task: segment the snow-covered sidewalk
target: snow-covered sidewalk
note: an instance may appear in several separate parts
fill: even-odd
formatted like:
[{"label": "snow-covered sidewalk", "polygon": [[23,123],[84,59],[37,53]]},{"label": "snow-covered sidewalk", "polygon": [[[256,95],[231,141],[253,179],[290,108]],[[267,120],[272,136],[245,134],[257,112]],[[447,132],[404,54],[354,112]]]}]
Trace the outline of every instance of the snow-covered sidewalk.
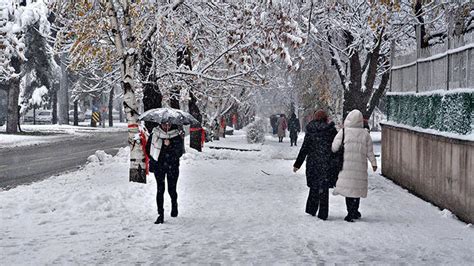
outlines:
[{"label": "snow-covered sidewalk", "polygon": [[288,142],[278,143],[276,138],[268,137],[264,145],[247,145],[241,131],[240,134],[223,139],[216,145],[238,147],[256,147],[262,151],[246,152],[206,149],[201,154],[188,149],[182,160],[180,179],[178,183],[179,203],[179,218],[169,218],[170,205],[169,196],[165,197],[165,225],[155,225],[156,213],[155,197],[156,183],[151,175],[146,185],[128,182],[128,150],[123,148],[115,157],[99,156],[101,160],[95,159],[81,170],[56,177],[34,184],[0,192],[0,260],[2,265],[35,264],[166,264],[170,263],[275,264],[355,263],[372,264],[474,264],[474,229],[452,217],[448,212],[444,212],[412,195],[377,174],[370,174],[369,197],[361,200],[362,219],[354,223],[342,221],[346,213],[344,198],[331,195],[329,220],[323,221],[303,213],[308,191],[303,168],[296,174],[292,173],[292,165],[300,147],[290,147]]}]

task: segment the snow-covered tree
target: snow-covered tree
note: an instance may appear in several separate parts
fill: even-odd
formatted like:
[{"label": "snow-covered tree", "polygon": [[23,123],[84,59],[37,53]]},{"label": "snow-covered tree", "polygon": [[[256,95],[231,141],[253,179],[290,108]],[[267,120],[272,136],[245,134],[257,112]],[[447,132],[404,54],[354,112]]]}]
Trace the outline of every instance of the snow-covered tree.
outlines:
[{"label": "snow-covered tree", "polygon": [[[137,97],[141,89],[139,78],[149,77],[141,82],[156,84],[165,101],[169,101],[175,94],[172,88],[180,88],[179,94],[196,102],[213,95],[207,95],[208,90],[207,86],[218,86],[226,91],[232,91],[236,86],[255,87],[265,79],[259,72],[265,66],[281,57],[290,69],[297,69],[299,54],[291,54],[292,50],[305,42],[298,24],[291,18],[290,10],[279,4],[260,3],[231,4],[220,2],[209,2],[174,1],[170,4],[160,5],[145,1],[110,1],[83,1],[70,3],[61,10],[67,11],[68,27],[63,36],[75,39],[70,49],[71,65],[80,68],[97,62],[107,72],[112,72],[120,66],[122,87],[124,91],[124,104],[130,131],[129,140],[131,148],[131,180],[142,178],[144,173],[143,153],[136,137],[138,132],[137,115],[139,111]],[[189,49],[192,64],[180,64],[177,60],[177,52]],[[146,60],[151,63],[143,69],[150,72],[137,75],[137,65],[142,55],[152,55]]]},{"label": "snow-covered tree", "polygon": [[416,26],[419,26],[420,30],[420,48],[425,48],[432,45],[443,42],[448,36],[462,35],[471,31],[474,29],[474,2],[466,0],[458,1],[430,1],[416,0],[409,3],[403,2],[404,5],[407,5],[406,9],[412,9],[412,12],[408,12],[407,17],[412,17],[413,25],[412,30],[406,33],[412,40],[416,40]]},{"label": "snow-covered tree", "polygon": [[330,51],[332,63],[337,71],[340,79],[340,84],[344,91],[343,113],[347,114],[351,109],[359,109],[367,119],[377,105],[387,86],[389,79],[389,62],[391,41],[397,30],[394,22],[400,9],[398,1],[375,1],[354,0],[345,2],[330,1],[315,7],[311,6],[308,12],[308,17],[303,20],[310,35],[322,48]]},{"label": "snow-covered tree", "polygon": [[34,27],[41,33],[46,33],[49,29],[49,23],[47,19],[48,9],[45,3],[41,0],[36,2],[27,4],[23,0],[21,4],[13,0],[2,0],[0,3],[0,67],[0,82],[5,84],[8,89],[8,105],[7,128],[7,133],[17,133],[18,110],[18,106],[21,78],[25,75],[24,64],[27,60],[25,53],[30,44],[25,39],[26,33]]}]

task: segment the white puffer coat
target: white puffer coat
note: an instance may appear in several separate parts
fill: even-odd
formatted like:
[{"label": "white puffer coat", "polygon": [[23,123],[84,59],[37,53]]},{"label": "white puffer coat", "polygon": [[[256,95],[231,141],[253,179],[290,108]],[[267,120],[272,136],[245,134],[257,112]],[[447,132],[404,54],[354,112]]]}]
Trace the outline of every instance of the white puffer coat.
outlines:
[{"label": "white puffer coat", "polygon": [[[367,159],[371,161],[372,166],[376,166],[376,162],[373,150],[373,145],[371,137],[367,130],[363,128],[363,118],[362,113],[358,110],[354,110],[349,113],[344,122],[344,155],[343,170],[339,173],[338,178],[334,192],[335,195],[340,194],[346,197],[354,197],[352,198],[367,197],[368,185]],[[343,130],[340,130],[334,139],[332,145],[332,151],[335,152],[340,148],[343,136]]]}]

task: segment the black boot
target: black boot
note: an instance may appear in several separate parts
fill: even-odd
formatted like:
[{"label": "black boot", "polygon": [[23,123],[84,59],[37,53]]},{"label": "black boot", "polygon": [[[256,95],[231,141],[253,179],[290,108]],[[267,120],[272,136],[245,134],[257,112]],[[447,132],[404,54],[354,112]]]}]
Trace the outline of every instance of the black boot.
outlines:
[{"label": "black boot", "polygon": [[155,222],[155,224],[163,224],[164,222],[164,216],[163,215],[159,215]]},{"label": "black boot", "polygon": [[361,217],[361,213],[358,211],[357,210],[354,214],[354,218],[356,219],[360,219]]},{"label": "black boot", "polygon": [[171,217],[177,217],[178,215],[178,205],[179,204],[175,203],[173,205],[172,203],[172,208],[171,212],[170,216],[171,214]]},{"label": "black boot", "polygon": [[350,222],[354,222],[354,220],[352,216],[348,214],[344,219],[345,221]]}]

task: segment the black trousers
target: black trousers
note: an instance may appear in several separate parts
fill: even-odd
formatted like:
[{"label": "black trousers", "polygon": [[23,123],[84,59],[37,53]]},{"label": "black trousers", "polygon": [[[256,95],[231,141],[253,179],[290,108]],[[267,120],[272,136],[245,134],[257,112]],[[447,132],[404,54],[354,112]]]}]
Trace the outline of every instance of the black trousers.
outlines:
[{"label": "black trousers", "polygon": [[349,216],[356,217],[356,215],[355,215],[358,211],[360,203],[360,198],[356,198],[346,197],[345,202],[346,200],[346,205],[347,211]]},{"label": "black trousers", "polygon": [[292,144],[297,145],[297,136],[290,136],[290,144],[292,145],[294,145]]},{"label": "black trousers", "polygon": [[328,215],[329,199],[329,189],[324,189],[310,188],[309,194],[306,205],[306,213],[311,214],[309,215],[315,216],[318,209],[319,207],[318,217],[322,219],[327,219]]},{"label": "black trousers", "polygon": [[163,215],[164,211],[164,202],[165,182],[165,178],[167,179],[168,191],[171,199],[172,205],[176,204],[178,196],[177,191],[177,183],[179,175],[179,166],[171,166],[166,164],[161,166],[157,166],[154,172],[157,184],[157,196],[156,194],[157,210],[159,215]]}]

